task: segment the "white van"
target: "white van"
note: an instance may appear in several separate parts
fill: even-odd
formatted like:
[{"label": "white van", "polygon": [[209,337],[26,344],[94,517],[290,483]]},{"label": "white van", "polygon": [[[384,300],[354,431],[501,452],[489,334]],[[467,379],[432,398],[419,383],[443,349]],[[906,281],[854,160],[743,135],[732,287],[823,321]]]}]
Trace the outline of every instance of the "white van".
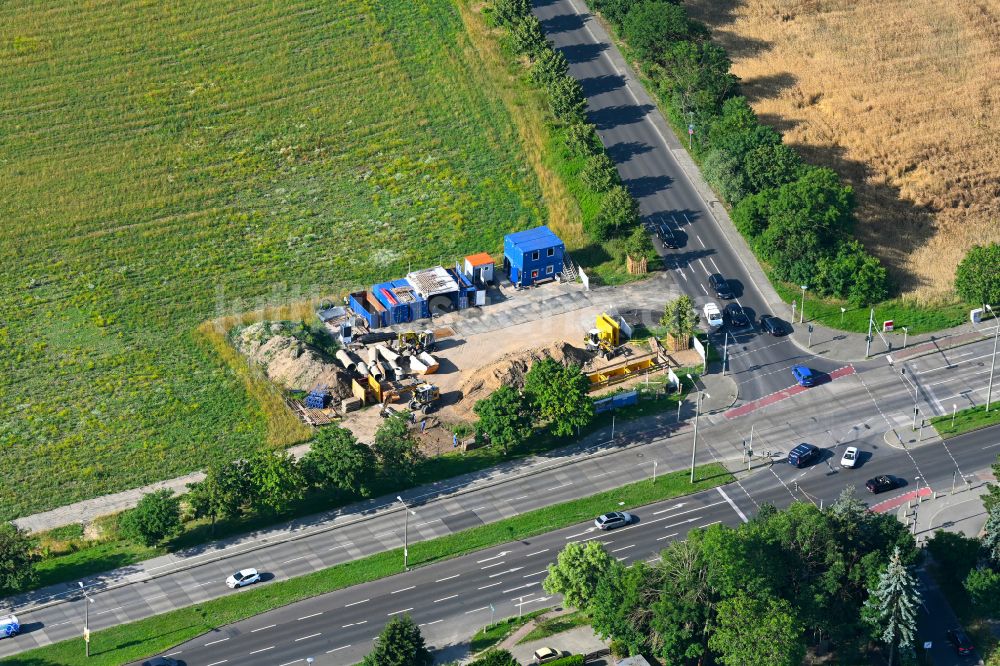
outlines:
[{"label": "white van", "polygon": [[723,323],[723,316],[718,306],[713,302],[709,302],[704,306],[703,311],[705,318],[710,327],[715,328],[720,327]]}]

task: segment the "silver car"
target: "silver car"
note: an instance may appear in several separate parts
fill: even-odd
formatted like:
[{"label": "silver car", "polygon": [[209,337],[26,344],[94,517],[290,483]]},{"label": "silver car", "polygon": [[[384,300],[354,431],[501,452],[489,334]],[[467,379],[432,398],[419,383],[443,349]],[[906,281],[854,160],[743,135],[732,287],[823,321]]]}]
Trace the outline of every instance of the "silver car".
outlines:
[{"label": "silver car", "polygon": [[632,515],[626,512],[612,512],[598,516],[595,520],[595,526],[602,530],[608,530],[624,526],[633,522],[634,518]]}]

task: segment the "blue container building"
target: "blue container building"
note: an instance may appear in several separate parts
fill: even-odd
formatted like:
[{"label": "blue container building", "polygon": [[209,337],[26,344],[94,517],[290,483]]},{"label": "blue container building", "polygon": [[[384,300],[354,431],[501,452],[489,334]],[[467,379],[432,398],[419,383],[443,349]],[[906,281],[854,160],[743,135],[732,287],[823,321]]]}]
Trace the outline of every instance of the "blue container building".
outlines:
[{"label": "blue container building", "polygon": [[563,256],[565,252],[565,244],[545,225],[535,228],[506,235],[504,242],[504,270],[513,286],[524,287],[546,280],[555,278],[563,269]]}]

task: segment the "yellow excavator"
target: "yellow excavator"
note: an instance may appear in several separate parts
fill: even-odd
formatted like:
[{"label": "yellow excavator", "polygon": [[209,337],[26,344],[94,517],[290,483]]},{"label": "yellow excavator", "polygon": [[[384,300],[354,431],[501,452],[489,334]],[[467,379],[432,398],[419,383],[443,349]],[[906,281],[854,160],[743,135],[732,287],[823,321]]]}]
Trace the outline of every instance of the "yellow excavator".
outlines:
[{"label": "yellow excavator", "polygon": [[427,414],[435,410],[436,403],[440,398],[440,390],[436,385],[425,382],[413,385],[384,391],[380,411],[381,417],[388,417],[391,412],[387,407],[390,403],[404,395],[409,395],[408,408],[411,412]]},{"label": "yellow excavator", "polygon": [[595,327],[586,333],[584,341],[587,349],[600,353],[607,359],[611,359],[619,353],[621,342],[621,327],[608,313],[602,313],[596,317]]}]

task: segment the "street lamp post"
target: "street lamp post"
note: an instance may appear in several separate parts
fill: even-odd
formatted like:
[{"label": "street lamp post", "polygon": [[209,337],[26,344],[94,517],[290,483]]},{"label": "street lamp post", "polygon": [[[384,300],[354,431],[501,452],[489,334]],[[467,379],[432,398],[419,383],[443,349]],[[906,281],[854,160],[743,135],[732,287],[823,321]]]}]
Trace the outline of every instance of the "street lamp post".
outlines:
[{"label": "street lamp post", "polygon": [[917,430],[917,417],[919,413],[918,403],[919,395],[916,385],[905,378],[906,372],[905,368],[900,368],[900,375],[909,384],[913,386],[914,397],[913,418],[913,422],[911,428],[912,432]]},{"label": "street lamp post", "polygon": [[903,345],[903,349],[906,349],[908,331],[908,327],[905,326],[901,328],[903,328],[904,336]]},{"label": "street lamp post", "polygon": [[397,500],[403,505],[404,509],[404,570],[408,571],[408,516],[411,514],[415,515],[415,513],[409,508],[401,497],[397,495]]},{"label": "street lamp post", "polygon": [[920,475],[914,477],[917,484],[916,495],[914,509],[912,532],[913,535],[916,535],[917,529],[917,512],[921,501],[920,490],[920,485],[922,478]]},{"label": "street lamp post", "polygon": [[729,333],[727,329],[724,335],[724,347],[723,370],[723,376],[726,376],[726,371],[728,359],[728,341]]},{"label": "street lamp post", "polygon": [[77,582],[84,596],[86,602],[85,605],[85,624],[84,629],[85,651],[86,657],[90,657],[89,648],[90,637],[89,626],[89,605],[95,601],[88,595],[82,582]]},{"label": "street lamp post", "polygon": [[696,401],[696,416],[694,426],[692,449],[691,467],[690,474],[690,482],[694,483],[697,440],[700,411],[700,407],[703,396],[711,397],[709,394],[699,391]]},{"label": "street lamp post", "polygon": [[805,285],[800,285],[802,292],[801,301],[801,305],[799,309],[799,316],[800,314],[799,324],[803,323],[804,317],[804,304],[805,294],[808,287]]},{"label": "street lamp post", "polygon": [[[994,347],[991,364],[990,374],[988,386],[988,393],[985,411],[988,413],[990,408],[992,393],[993,380],[996,360],[998,338],[1000,338],[1000,320],[998,320],[994,317],[995,328]],[[986,305],[986,309],[990,311],[993,315],[993,309],[990,305]]]}]

